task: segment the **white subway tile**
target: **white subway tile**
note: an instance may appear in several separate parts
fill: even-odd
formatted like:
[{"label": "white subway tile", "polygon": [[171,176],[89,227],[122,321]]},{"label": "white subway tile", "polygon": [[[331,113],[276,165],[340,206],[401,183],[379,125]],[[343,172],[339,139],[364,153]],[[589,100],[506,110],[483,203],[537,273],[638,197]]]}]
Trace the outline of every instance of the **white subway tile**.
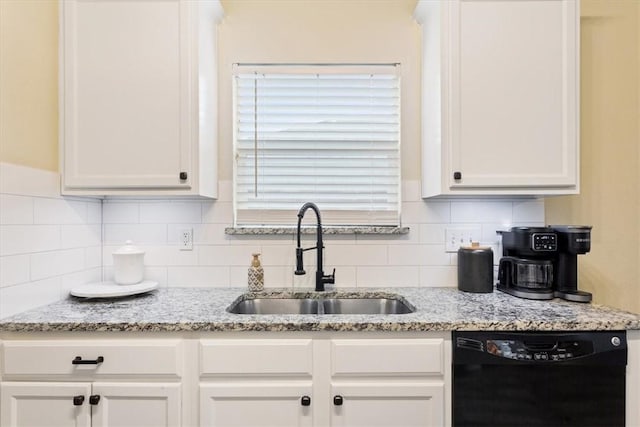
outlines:
[{"label": "white subway tile", "polygon": [[24,284],[0,288],[0,319],[9,316],[31,309],[52,303],[58,301],[61,297],[61,292],[60,277],[52,278],[28,283]]},{"label": "white subway tile", "polygon": [[252,259],[252,253],[260,253],[260,246],[246,246],[214,245],[202,245],[200,247],[198,261],[199,265],[224,266],[249,266]]},{"label": "white subway tile", "polygon": [[[330,248],[326,248],[324,254],[325,273],[328,271],[328,267],[349,266],[383,265],[387,265],[388,255],[388,246],[384,245],[337,245]],[[307,258],[311,255],[315,257],[316,255],[315,251],[310,251],[304,254]]]},{"label": "white subway tile", "polygon": [[16,284],[25,283],[30,281],[30,255],[16,255],[14,256],[6,256],[0,257],[0,287],[12,286]]},{"label": "white subway tile", "polygon": [[160,223],[164,224],[171,223],[202,223],[201,202],[197,201],[187,202],[181,202],[171,201],[169,202],[158,202],[140,203],[140,223]]},{"label": "white subway tile", "polygon": [[449,223],[451,218],[451,209],[450,202],[440,201],[420,201],[416,202],[408,202],[402,203],[402,223]]},{"label": "white subway tile", "polygon": [[451,202],[451,223],[482,223],[486,222],[501,223],[512,223],[512,203],[509,201],[493,201],[487,202],[469,201],[457,202]]},{"label": "white subway tile", "polygon": [[419,242],[423,244],[445,244],[445,231],[448,224],[421,224],[419,231]]},{"label": "white subway tile", "polygon": [[102,224],[102,201],[97,201],[95,202],[87,202],[87,224]]},{"label": "white subway tile", "polygon": [[[277,244],[286,245],[290,245],[294,244],[296,237],[292,235],[263,235],[257,236],[253,235],[224,235],[227,242],[231,245],[273,245]],[[309,237],[309,241],[313,240],[315,243],[315,237]],[[224,226],[219,225],[222,229],[223,234],[224,232]]]},{"label": "white subway tile", "polygon": [[118,201],[114,202],[104,201],[102,210],[103,220],[103,224],[134,224],[140,222],[139,203],[133,202],[124,203]]},{"label": "white subway tile", "polygon": [[419,286],[420,280],[419,267],[415,266],[367,266],[365,267],[357,267],[357,273],[358,287],[415,287]]},{"label": "white subway tile", "polygon": [[[147,266],[159,266],[198,265],[198,257],[199,247],[194,247],[194,249],[189,251],[182,250],[181,251],[177,245],[160,245],[156,246],[142,246],[141,249],[145,250],[144,263]],[[118,249],[115,246],[113,250]],[[112,256],[112,250],[109,256]]]},{"label": "white subway tile", "polygon": [[[352,288],[358,286],[357,275],[357,267],[353,266],[341,266],[336,268],[335,275],[335,284],[331,285],[326,285],[328,290],[332,286],[336,288]],[[332,269],[330,270],[326,270],[325,273],[330,274],[332,273]]]},{"label": "white subway tile", "polygon": [[223,224],[227,227],[233,226],[233,203],[231,202],[210,201],[210,202],[202,202],[202,223]]},{"label": "white subway tile", "polygon": [[[293,278],[293,270],[289,268],[284,267],[270,266],[264,266],[264,282],[265,288],[276,288],[291,287]],[[245,281],[240,283],[241,286],[247,283],[247,278],[245,275]],[[229,284],[233,287],[237,286],[234,281]]]},{"label": "white subway tile", "polygon": [[262,245],[261,250],[261,256],[262,264],[266,266],[282,266],[293,267],[295,264],[295,245]]},{"label": "white subway tile", "polygon": [[229,267],[213,266],[191,266],[187,267],[177,266],[168,267],[168,286],[173,287],[230,287],[229,278]]},{"label": "white subway tile", "polygon": [[389,247],[389,260],[388,264],[392,266],[409,265],[419,266],[430,265],[448,265],[449,261],[449,257],[445,250],[444,243],[437,245],[409,245]]},{"label": "white subway tile", "polygon": [[85,254],[85,269],[91,269],[98,268],[102,266],[102,246],[94,246],[92,247],[88,247],[84,248]]},{"label": "white subway tile", "polygon": [[34,223],[39,224],[86,224],[88,216],[87,202],[72,201],[62,198],[56,199],[35,197],[34,200]]},{"label": "white subway tile", "polygon": [[534,200],[519,200],[513,202],[513,223],[532,222],[545,222],[545,207],[543,199],[536,199]]},{"label": "white subway tile", "polygon": [[457,266],[425,266],[420,268],[420,286],[425,287],[457,287]]},{"label": "white subway tile", "polygon": [[122,245],[128,240],[132,240],[137,245],[158,245],[167,243],[167,225],[163,224],[104,224],[104,244],[111,245]]},{"label": "white subway tile", "polygon": [[31,255],[31,280],[33,281],[78,271],[83,270],[85,265],[85,252],[83,248],[78,249],[38,253]]},{"label": "white subway tile", "polygon": [[60,226],[48,225],[4,225],[0,227],[0,256],[55,250],[60,248],[61,242],[61,236]]},{"label": "white subway tile", "polygon": [[76,248],[92,246],[99,246],[101,243],[101,226],[98,224],[83,224],[79,225],[61,225],[61,247],[66,249],[71,248]]},{"label": "white subway tile", "polygon": [[0,224],[6,225],[13,224],[33,224],[34,215],[33,214],[33,198],[31,197],[11,195],[4,194],[0,194]]}]

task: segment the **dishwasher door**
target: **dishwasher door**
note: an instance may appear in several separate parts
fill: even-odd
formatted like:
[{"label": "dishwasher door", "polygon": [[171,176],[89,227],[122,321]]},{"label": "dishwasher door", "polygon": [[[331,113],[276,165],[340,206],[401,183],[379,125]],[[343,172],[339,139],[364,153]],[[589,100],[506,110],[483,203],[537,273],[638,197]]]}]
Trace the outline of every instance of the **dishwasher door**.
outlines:
[{"label": "dishwasher door", "polygon": [[599,332],[548,332],[525,333],[499,332],[453,332],[453,427],[503,426],[507,427],[528,426],[625,427],[625,374],[627,358],[626,332],[622,331]]}]

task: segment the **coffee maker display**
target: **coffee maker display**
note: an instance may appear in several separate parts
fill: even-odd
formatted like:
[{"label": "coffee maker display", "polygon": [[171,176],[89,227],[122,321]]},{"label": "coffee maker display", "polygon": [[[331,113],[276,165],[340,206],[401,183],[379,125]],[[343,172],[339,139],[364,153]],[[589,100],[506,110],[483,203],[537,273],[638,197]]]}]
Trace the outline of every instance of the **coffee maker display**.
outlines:
[{"label": "coffee maker display", "polygon": [[578,290],[577,255],[590,252],[590,240],[591,226],[558,225],[546,227],[513,227],[508,231],[499,232],[502,236],[503,256],[499,264],[497,289],[517,297],[540,300],[546,300],[557,297],[576,302],[591,302],[591,293]]}]

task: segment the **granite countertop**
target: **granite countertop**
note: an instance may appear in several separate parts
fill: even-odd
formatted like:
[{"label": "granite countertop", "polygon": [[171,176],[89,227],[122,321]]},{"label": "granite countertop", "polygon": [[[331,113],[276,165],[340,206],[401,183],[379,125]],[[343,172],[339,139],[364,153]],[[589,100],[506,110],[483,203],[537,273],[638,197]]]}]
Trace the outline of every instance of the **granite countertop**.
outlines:
[{"label": "granite countertop", "polygon": [[250,296],[244,288],[164,288],[146,294],[118,299],[84,299],[69,297],[61,301],[0,320],[0,332],[91,331],[358,331],[440,331],[463,330],[609,330],[640,329],[640,315],[593,304],[572,303],[557,299],[552,301],[534,301],[516,298],[500,292],[485,294],[462,293],[455,288],[424,288],[348,289],[319,293],[309,290],[269,289],[259,296],[290,296],[295,293],[299,297],[341,296],[345,297],[376,296],[402,295],[408,303],[416,308],[414,313],[393,315],[240,315],[227,312],[226,308],[235,301]]}]

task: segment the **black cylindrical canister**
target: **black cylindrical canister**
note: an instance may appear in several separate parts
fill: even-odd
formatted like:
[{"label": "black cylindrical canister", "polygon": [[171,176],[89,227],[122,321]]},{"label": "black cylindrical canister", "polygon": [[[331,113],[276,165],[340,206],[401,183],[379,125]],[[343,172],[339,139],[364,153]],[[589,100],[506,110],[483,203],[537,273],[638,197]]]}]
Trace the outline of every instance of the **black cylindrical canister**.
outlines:
[{"label": "black cylindrical canister", "polygon": [[458,251],[458,287],[461,291],[477,293],[488,293],[493,292],[493,250],[489,247],[481,247],[477,246],[465,247],[461,247]]}]

